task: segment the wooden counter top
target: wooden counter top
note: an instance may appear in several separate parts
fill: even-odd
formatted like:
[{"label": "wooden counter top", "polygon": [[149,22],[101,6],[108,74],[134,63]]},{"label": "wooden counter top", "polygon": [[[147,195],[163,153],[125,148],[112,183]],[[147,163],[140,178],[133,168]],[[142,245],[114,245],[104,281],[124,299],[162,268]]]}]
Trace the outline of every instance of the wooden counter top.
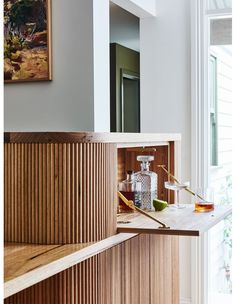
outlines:
[{"label": "wooden counter top", "polygon": [[163,142],[165,143],[171,141],[178,141],[181,139],[181,135],[176,133],[171,134],[159,133],[160,134],[152,133],[107,133],[85,132],[4,132],[4,142],[7,143],[116,143],[120,144],[124,143],[129,144],[151,143],[153,144]]},{"label": "wooden counter top", "polygon": [[[118,215],[118,223],[117,227],[119,232],[136,233],[159,234],[169,235],[190,236],[198,236],[202,233],[208,230],[229,215],[232,211],[232,207],[229,205],[225,205],[215,206],[215,210],[210,212],[203,213],[195,212],[194,209],[194,205],[190,204],[186,204],[186,208],[182,209],[178,209],[173,207],[169,207],[160,212],[150,212],[150,214],[170,227],[170,229],[159,229],[159,224],[145,216],[137,212],[128,214],[122,214]],[[130,222],[126,224],[119,223],[123,221]]]},{"label": "wooden counter top", "polygon": [[74,244],[62,245],[37,245],[29,244],[5,243],[4,254],[4,298],[8,297],[43,280],[77,264],[89,258],[123,242],[133,238],[137,234],[121,233],[95,243]]}]

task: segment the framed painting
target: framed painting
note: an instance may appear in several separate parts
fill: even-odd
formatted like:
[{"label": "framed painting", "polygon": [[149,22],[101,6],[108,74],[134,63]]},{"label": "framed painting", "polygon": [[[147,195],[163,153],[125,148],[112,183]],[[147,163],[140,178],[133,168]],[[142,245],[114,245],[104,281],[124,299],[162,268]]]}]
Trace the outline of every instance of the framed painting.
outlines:
[{"label": "framed painting", "polygon": [[51,63],[51,0],[4,0],[4,81],[8,83],[12,83],[28,81],[36,81],[51,80],[52,78]]}]

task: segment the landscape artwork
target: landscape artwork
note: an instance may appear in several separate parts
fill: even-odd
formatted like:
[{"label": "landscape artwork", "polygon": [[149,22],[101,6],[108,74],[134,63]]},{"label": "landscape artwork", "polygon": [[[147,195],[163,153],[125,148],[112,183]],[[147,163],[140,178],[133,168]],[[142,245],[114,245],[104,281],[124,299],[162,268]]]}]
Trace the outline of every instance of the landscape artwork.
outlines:
[{"label": "landscape artwork", "polygon": [[39,81],[44,80],[51,80],[51,62],[50,21],[50,0],[4,0],[4,78],[5,82]]}]

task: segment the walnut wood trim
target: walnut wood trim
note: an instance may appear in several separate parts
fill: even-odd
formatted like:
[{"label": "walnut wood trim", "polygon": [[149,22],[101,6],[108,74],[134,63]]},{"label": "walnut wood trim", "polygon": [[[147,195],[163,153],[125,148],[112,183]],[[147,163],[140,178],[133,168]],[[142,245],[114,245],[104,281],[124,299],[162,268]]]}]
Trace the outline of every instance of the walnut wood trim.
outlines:
[{"label": "walnut wood trim", "polygon": [[156,143],[161,142],[167,144],[168,141],[180,140],[181,138],[180,134],[175,133],[171,134],[157,134],[153,133],[147,134],[143,133],[105,133],[83,132],[4,132],[4,142],[7,143],[71,143],[125,143],[123,144],[137,143],[141,145],[146,143],[150,145],[150,142]]}]

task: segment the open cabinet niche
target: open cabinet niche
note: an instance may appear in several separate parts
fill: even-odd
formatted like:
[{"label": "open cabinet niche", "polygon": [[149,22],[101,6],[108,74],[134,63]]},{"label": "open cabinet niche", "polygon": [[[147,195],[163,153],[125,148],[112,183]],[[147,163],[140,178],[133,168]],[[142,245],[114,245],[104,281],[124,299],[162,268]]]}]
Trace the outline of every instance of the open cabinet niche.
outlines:
[{"label": "open cabinet niche", "polygon": [[166,190],[164,186],[164,182],[169,180],[167,175],[162,169],[157,166],[160,165],[165,165],[166,169],[174,175],[174,144],[170,142],[169,143],[158,146],[134,147],[130,147],[118,148],[118,158],[117,156],[118,162],[118,182],[123,181],[126,177],[126,173],[128,170],[132,170],[136,172],[140,170],[140,162],[137,161],[137,155],[150,155],[154,156],[154,160],[150,164],[150,170],[156,172],[158,176],[158,197],[159,199],[168,201],[170,203],[174,203],[174,195],[173,191]]}]

